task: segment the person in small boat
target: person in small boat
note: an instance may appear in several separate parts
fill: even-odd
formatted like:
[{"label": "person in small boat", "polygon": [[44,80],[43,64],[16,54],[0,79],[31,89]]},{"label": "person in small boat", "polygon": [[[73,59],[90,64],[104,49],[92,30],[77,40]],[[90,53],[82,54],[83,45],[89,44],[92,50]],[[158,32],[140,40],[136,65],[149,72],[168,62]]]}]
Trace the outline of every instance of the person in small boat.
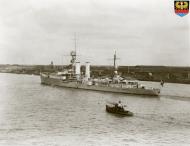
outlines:
[{"label": "person in small boat", "polygon": [[123,106],[120,100],[118,103],[118,107],[121,108],[123,108]]},{"label": "person in small boat", "polygon": [[117,110],[122,111],[124,110],[123,106],[120,100],[115,106]]}]

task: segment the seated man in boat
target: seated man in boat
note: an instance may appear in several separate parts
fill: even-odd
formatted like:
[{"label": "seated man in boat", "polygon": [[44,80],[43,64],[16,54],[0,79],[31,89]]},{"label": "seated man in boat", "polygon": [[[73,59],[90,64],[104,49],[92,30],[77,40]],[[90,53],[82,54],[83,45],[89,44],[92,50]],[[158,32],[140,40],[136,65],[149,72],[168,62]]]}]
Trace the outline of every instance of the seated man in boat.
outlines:
[{"label": "seated man in boat", "polygon": [[121,108],[123,108],[123,106],[120,100],[118,103],[118,107]]},{"label": "seated man in boat", "polygon": [[122,104],[120,100],[115,106],[119,111],[123,111],[124,109]]}]

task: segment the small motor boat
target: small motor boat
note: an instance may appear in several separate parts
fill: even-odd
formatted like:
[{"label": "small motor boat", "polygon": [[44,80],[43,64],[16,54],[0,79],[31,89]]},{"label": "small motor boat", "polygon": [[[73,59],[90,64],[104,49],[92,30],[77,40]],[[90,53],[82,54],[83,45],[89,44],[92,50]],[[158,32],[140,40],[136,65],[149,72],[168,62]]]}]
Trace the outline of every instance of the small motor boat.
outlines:
[{"label": "small motor boat", "polygon": [[106,110],[107,112],[121,115],[126,116],[133,116],[133,113],[125,109],[123,108],[125,107],[118,107],[117,104],[113,104],[111,105],[106,105]]}]

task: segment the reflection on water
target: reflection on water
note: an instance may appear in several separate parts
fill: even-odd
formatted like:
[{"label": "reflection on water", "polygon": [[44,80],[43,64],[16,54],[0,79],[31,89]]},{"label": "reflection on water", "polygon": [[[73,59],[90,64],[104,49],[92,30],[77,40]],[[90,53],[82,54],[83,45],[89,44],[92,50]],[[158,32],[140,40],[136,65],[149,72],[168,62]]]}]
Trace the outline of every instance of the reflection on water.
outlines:
[{"label": "reflection on water", "polygon": [[[190,94],[190,86],[181,84],[165,84],[161,96],[157,98],[153,98],[130,95],[99,92],[80,90],[59,88],[55,87],[41,85],[40,80],[38,76],[19,75],[9,74],[0,74],[0,145],[3,146],[51,146],[92,145],[148,145],[189,145],[190,143],[189,137],[190,133],[190,98],[188,98]],[[135,113],[134,117],[122,117],[111,114],[105,112],[105,104],[109,101],[117,101],[120,100],[128,106],[129,110]],[[155,86],[159,86],[159,83],[147,83]]]}]

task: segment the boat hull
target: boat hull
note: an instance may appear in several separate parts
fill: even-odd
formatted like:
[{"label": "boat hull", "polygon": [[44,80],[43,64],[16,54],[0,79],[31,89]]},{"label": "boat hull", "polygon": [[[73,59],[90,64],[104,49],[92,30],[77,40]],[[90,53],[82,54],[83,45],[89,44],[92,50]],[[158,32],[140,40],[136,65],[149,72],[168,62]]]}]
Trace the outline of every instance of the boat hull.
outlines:
[{"label": "boat hull", "polygon": [[159,89],[152,89],[134,88],[119,88],[110,86],[100,85],[89,85],[80,83],[76,81],[64,81],[59,78],[52,78],[49,76],[45,76],[41,75],[41,84],[45,84],[47,85],[63,87],[79,89],[91,90],[98,91],[110,92],[121,93],[130,94],[143,95],[158,96],[160,91]]}]

